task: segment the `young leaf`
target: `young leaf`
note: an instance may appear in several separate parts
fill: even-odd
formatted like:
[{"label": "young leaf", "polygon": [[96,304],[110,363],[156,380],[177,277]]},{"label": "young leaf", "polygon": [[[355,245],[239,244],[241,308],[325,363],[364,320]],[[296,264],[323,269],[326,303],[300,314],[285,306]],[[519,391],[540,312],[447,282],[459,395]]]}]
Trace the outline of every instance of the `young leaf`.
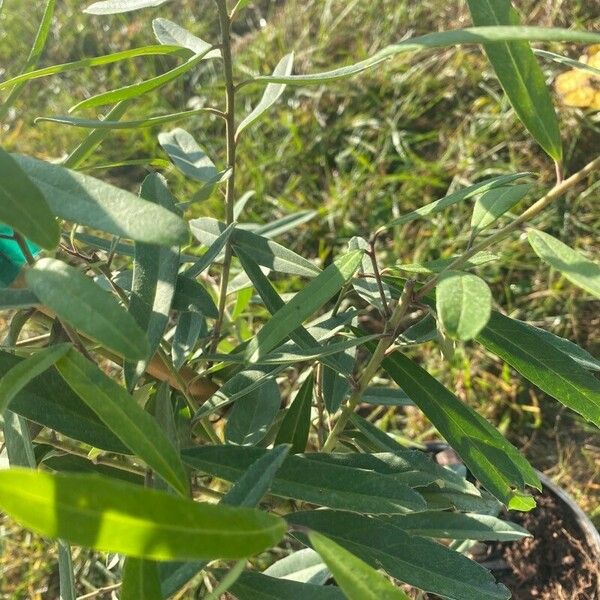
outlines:
[{"label": "young leaf", "polygon": [[291,444],[291,453],[295,454],[304,452],[308,441],[313,393],[314,378],[311,373],[305,380],[300,388],[286,413],[276,437],[275,444],[282,444],[287,443]]},{"label": "young leaf", "polygon": [[286,530],[285,522],[279,517],[252,509],[227,507],[201,503],[95,475],[57,475],[26,469],[0,470],[0,507],[20,523],[42,535],[53,538],[60,537],[72,543],[108,552],[116,552],[135,557],[162,560],[206,558],[235,560],[251,556],[268,548],[280,541]]},{"label": "young leaf", "polygon": [[93,339],[122,356],[131,360],[140,360],[146,358],[148,351],[148,345],[144,333],[134,319],[119,304],[115,297],[104,291],[89,278],[78,270],[56,259],[45,258],[38,261],[34,268],[27,270],[26,277],[28,286],[44,304],[52,310],[63,320]]},{"label": "young leaf", "polygon": [[76,104],[69,109],[69,113],[84,109],[116,103],[125,100],[139,97],[159,88],[176,79],[188,72],[195,67],[202,61],[206,59],[209,50],[204,53],[199,55],[195,55],[182,64],[162,74],[139,83],[129,85],[90,97]]},{"label": "young leaf", "polygon": [[15,396],[32,380],[47,370],[61,357],[69,350],[70,344],[59,344],[61,345],[50,346],[33,354],[28,358],[18,363],[0,378],[0,415],[8,407]]},{"label": "young leaf", "polygon": [[[179,247],[166,247],[138,242],[135,245],[135,256],[133,266],[133,276],[129,307],[129,312],[146,335],[148,342],[148,353],[144,360],[133,363],[125,363],[124,373],[128,388],[132,390],[138,379],[143,373],[149,360],[158,348],[169,320],[169,314],[175,293],[179,263]],[[144,179],[140,193],[141,197],[162,206],[171,212],[175,211],[173,199],[168,189],[166,181],[161,175],[154,173]]]},{"label": "young leaf", "polygon": [[95,365],[72,349],[57,362],[57,369],[66,382],[124,444],[175,489],[185,496],[188,492],[189,486],[187,475],[176,450],[159,427],[153,417],[141,408],[125,389],[106,375]]},{"label": "young leaf", "polygon": [[[520,119],[535,139],[551,158],[558,162],[562,160],[562,145],[558,123],[550,94],[545,82],[545,78],[527,41],[513,41],[484,44],[484,49],[507,96]],[[467,0],[473,21],[476,26],[520,25],[520,19],[510,0]]]},{"label": "young leaf", "polygon": [[[169,46],[180,46],[189,50],[196,55],[202,54],[211,49],[211,45],[175,23],[166,19],[160,18],[152,20],[152,27],[156,38],[159,43]],[[214,58],[219,58],[221,54],[220,50],[216,49],[205,55],[205,59]]]},{"label": "young leaf", "polygon": [[336,586],[326,586],[281,579],[253,572],[245,572],[232,586],[230,590],[238,600],[340,600],[345,600],[346,596]]},{"label": "young leaf", "polygon": [[270,379],[254,391],[246,395],[235,403],[230,413],[225,429],[225,438],[227,442],[238,445],[249,446],[257,444],[265,437],[281,406],[281,398],[278,385],[274,380]]},{"label": "young leaf", "polygon": [[309,528],[326,536],[374,568],[382,569],[395,578],[419,588],[453,600],[475,599],[480,600],[507,600],[511,594],[504,586],[496,584],[491,574],[481,566],[457,552],[429,539],[409,535],[394,525],[363,515],[331,510],[314,510],[292,514],[285,516],[290,524]]},{"label": "young leaf", "polygon": [[299,292],[294,297],[290,302],[276,312],[249,343],[245,353],[246,358],[250,363],[258,360],[273,349],[293,331],[299,327],[308,317],[319,309],[337,293],[353,275],[362,260],[362,251],[353,251],[338,258]]},{"label": "young leaf", "polygon": [[[303,257],[277,243],[248,231],[236,228],[232,234],[230,240],[233,245],[240,248],[250,256],[258,264],[279,272],[308,277],[313,277],[320,273],[320,269]],[[227,225],[211,218],[201,218],[190,221],[192,233],[196,239],[206,246],[212,245],[225,232]]]},{"label": "young leaf", "polygon": [[600,299],[600,265],[591,261],[559,240],[548,234],[539,230],[531,229],[528,234],[528,240],[534,251],[543,261],[563,274],[572,283]]},{"label": "young leaf", "polygon": [[158,563],[146,559],[127,556],[124,562],[122,584],[120,598],[122,600],[163,600],[162,596],[158,569]]},{"label": "young leaf", "polygon": [[599,427],[600,427],[600,382],[561,349],[552,344],[545,338],[525,324],[518,321],[494,312],[487,326],[477,337],[477,341],[488,350],[501,358],[539,388]]},{"label": "young leaf", "polygon": [[177,168],[190,179],[204,183],[208,183],[214,181],[220,174],[212,161],[198,144],[191,134],[181,128],[177,128],[167,133],[161,133],[158,137],[159,142],[163,149],[169,156]]},{"label": "young leaf", "polygon": [[308,537],[311,544],[323,559],[331,571],[336,581],[349,600],[410,600],[408,596],[373,568],[344,548],[326,537],[315,532],[309,532]]},{"label": "young leaf", "polygon": [[83,12],[95,15],[104,15],[128,12],[150,7],[157,7],[169,1],[170,0],[105,0],[103,1],[96,2],[85,8]]},{"label": "young leaf", "polygon": [[186,223],[176,215],[159,206],[143,200],[132,194],[92,177],[75,172],[60,166],[20,155],[12,155],[20,166],[42,193],[51,210],[56,216],[78,224],[105,231],[117,236],[154,244],[169,245],[187,243],[189,236],[189,229]]},{"label": "young leaf", "polygon": [[470,198],[478,194],[484,193],[490,190],[506,186],[514,181],[530,175],[531,174],[526,172],[500,176],[485,180],[464,188],[397,218],[386,224],[384,227],[389,228],[408,223],[421,218],[427,218],[457,203]]},{"label": "young leaf", "polygon": [[484,328],[490,317],[492,297],[491,291],[485,281],[474,275],[458,271],[448,271],[443,274],[436,288],[436,296],[437,314],[446,332],[452,337],[462,340],[471,340]]},{"label": "young leaf", "polygon": [[473,210],[471,222],[472,235],[474,236],[486,228],[511,208],[525,196],[532,189],[532,184],[522,184],[518,185],[502,187],[491,190],[483,194],[476,202]]},{"label": "young leaf", "polygon": [[[297,499],[324,506],[372,514],[392,514],[425,509],[425,504],[420,495],[409,487],[383,474],[362,469],[336,465],[312,459],[310,455],[295,455],[287,457],[271,484],[271,493],[278,496]],[[187,464],[196,469],[230,481],[238,478],[240,474],[268,451],[259,448],[224,445],[225,446],[206,446],[182,450],[182,457]]]},{"label": "young leaf", "polygon": [[14,158],[0,147],[0,220],[40,246],[49,250],[53,249],[58,245],[60,234],[59,226],[42,193],[29,177],[27,173],[14,159]]},{"label": "young leaf", "polygon": [[[239,125],[236,132],[236,139],[240,135],[242,131],[258,119],[278,101],[285,89],[285,84],[268,84],[265,89],[262,98],[250,114],[245,117]],[[274,70],[273,75],[277,76],[280,75],[287,76],[291,74],[293,68],[294,52],[284,56],[277,65]]]},{"label": "young leaf", "polygon": [[521,510],[529,510],[535,506],[533,499],[523,491],[526,485],[539,488],[541,484],[534,470],[523,456],[492,426],[482,417],[467,405],[462,402],[427,372],[400,352],[396,351],[383,361],[383,367],[396,383],[403,388],[448,442],[457,452],[476,478],[492,493],[510,508]]}]

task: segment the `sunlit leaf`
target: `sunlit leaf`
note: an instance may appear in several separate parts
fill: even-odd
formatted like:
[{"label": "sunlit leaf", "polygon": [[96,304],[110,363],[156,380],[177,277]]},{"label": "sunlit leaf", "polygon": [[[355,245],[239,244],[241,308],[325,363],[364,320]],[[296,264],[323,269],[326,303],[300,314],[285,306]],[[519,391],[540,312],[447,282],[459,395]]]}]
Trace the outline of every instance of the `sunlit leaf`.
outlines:
[{"label": "sunlit leaf", "polygon": [[476,202],[472,213],[471,226],[474,235],[486,228],[514,206],[518,202],[529,192],[532,186],[529,184],[520,184],[522,185],[508,186],[491,190],[483,194]]},{"label": "sunlit leaf", "polygon": [[102,1],[96,2],[84,9],[84,12],[95,15],[100,15],[115,14],[138,10],[140,9],[159,6],[169,1],[170,0],[106,0]]},{"label": "sunlit leaf", "polygon": [[[202,54],[211,48],[211,45],[175,23],[166,19],[160,18],[152,20],[152,27],[156,38],[159,43],[169,46],[180,46],[189,50],[194,54]],[[213,58],[219,58],[221,54],[220,50],[216,49],[206,54],[205,59]]]}]

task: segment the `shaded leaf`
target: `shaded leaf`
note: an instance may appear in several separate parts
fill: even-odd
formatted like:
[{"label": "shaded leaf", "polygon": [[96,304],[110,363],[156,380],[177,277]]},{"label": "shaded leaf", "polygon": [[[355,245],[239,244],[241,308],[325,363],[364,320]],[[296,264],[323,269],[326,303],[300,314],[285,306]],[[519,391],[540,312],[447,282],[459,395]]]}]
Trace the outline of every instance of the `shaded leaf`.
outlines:
[{"label": "shaded leaf", "polygon": [[173,300],[173,309],[181,311],[194,311],[202,314],[207,317],[216,319],[218,316],[218,310],[212,297],[201,283],[185,275],[180,275],[177,279],[175,293]]},{"label": "shaded leaf", "polygon": [[298,391],[290,406],[286,412],[276,437],[275,444],[283,444],[287,443],[291,444],[291,453],[294,454],[305,452],[309,436],[311,412],[313,393],[314,378],[312,374],[307,377]]},{"label": "shaded leaf", "polygon": [[0,310],[12,310],[16,309],[29,308],[37,305],[39,302],[38,298],[31,291],[23,289],[0,289]]},{"label": "shaded leaf", "polygon": [[180,369],[183,365],[188,355],[193,349],[203,331],[206,327],[204,317],[201,313],[190,311],[188,312],[182,312],[179,318],[176,328],[171,347],[173,363],[176,369]]},{"label": "shaded leaf", "polygon": [[120,600],[162,600],[162,596],[157,563],[146,559],[127,556],[124,562]]},{"label": "shaded leaf", "polygon": [[485,193],[476,201],[473,211],[471,221],[472,235],[475,235],[490,225],[523,198],[532,188],[532,184],[521,184],[519,185],[496,188]]}]

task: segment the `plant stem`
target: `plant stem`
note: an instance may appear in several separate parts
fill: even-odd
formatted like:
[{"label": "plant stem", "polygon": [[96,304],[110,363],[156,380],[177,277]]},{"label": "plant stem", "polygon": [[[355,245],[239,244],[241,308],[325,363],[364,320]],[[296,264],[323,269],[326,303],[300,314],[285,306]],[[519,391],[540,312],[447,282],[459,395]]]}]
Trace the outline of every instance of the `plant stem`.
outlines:
[{"label": "plant stem", "polygon": [[35,259],[31,253],[24,238],[19,232],[13,231],[13,238],[18,245],[22,253],[28,264],[31,266],[35,264]]},{"label": "plant stem", "polygon": [[386,325],[384,335],[378,344],[376,349],[362,372],[355,388],[348,402],[342,411],[335,425],[322,448],[322,452],[331,452],[334,448],[350,417],[360,402],[365,391],[372,379],[380,368],[388,350],[396,338],[397,332],[402,320],[408,311],[413,301],[414,281],[409,279],[406,284],[399,301]]},{"label": "plant stem", "polygon": [[[221,35],[221,48],[224,70],[226,101],[225,116],[227,167],[231,170],[231,174],[226,183],[225,198],[226,222],[229,226],[234,220],[235,184],[236,143],[235,134],[235,85],[233,79],[233,67],[231,47],[231,20],[228,12],[226,0],[216,0],[218,10]],[[218,317],[214,327],[211,353],[216,352],[224,319],[228,283],[232,257],[232,248],[229,240],[226,245],[219,296]]]},{"label": "plant stem", "polygon": [[419,290],[414,299],[419,300],[436,287],[442,275],[445,271],[456,269],[460,267],[470,258],[485,249],[509,236],[513,232],[538,215],[564,194],[600,167],[600,155],[574,175],[567,179],[558,183],[544,196],[536,202],[512,222],[492,235],[469,248],[464,254],[456,259],[441,272],[429,278]]}]

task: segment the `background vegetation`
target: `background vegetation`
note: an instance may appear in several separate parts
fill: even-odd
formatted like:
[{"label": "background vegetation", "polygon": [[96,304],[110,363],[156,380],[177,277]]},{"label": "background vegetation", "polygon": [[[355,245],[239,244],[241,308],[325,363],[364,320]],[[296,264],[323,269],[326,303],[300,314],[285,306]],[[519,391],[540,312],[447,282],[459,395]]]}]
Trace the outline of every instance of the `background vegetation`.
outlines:
[{"label": "background vegetation", "polygon": [[[483,176],[535,169],[543,180],[553,181],[553,167],[515,118],[479,48],[472,47],[397,59],[361,77],[322,88],[288,89],[279,105],[241,141],[238,190],[255,192],[247,207],[247,219],[266,222],[296,210],[313,209],[317,215],[283,242],[304,256],[316,256],[325,264],[334,250],[354,235],[364,235],[394,214],[411,210]],[[462,3],[442,0],[261,0],[236,25],[236,50],[249,73],[270,73],[280,56],[295,49],[297,71],[307,71],[358,60],[400,37],[469,24]],[[435,346],[421,346],[428,370],[501,428],[536,466],[567,488],[600,525],[600,440],[596,429],[522,381],[515,373],[481,350],[459,348],[448,371]],[[516,237],[506,244],[503,260],[484,267],[497,304],[508,313],[569,338],[597,355],[600,345],[600,305],[537,260],[527,244]],[[65,114],[69,106],[86,96],[164,71],[171,63],[167,57],[155,57],[88,71],[82,71],[32,83],[0,128],[4,146],[47,159],[64,157],[86,133],[80,130],[32,121],[38,116]],[[106,18],[82,15],[80,0],[61,0],[49,44],[40,67],[152,43],[151,19],[157,15],[176,21],[206,39],[214,39],[217,29],[212,10],[195,22],[191,15],[199,13],[196,0],[180,0],[159,9]],[[57,598],[57,574],[48,545],[4,519],[0,521],[0,598]],[[428,222],[408,223],[386,246],[386,265],[451,255],[463,243],[470,208],[459,204]],[[545,217],[540,227],[577,248],[593,253],[594,237],[600,229],[600,179],[585,193],[573,192]],[[157,128],[132,132],[114,132],[104,141],[102,157],[86,163],[96,174],[136,191],[145,173],[144,167],[103,168],[103,164],[151,157],[165,160],[156,140]],[[0,20],[0,79],[16,74],[24,61],[41,15],[40,3],[6,0]],[[137,103],[127,115],[130,119],[202,106],[221,94],[219,79],[204,65],[201,76],[194,73]],[[590,0],[523,1],[516,3],[528,23],[595,29],[600,28],[600,7]],[[560,107],[560,119],[565,138],[567,174],[577,171],[598,151],[600,113]],[[416,441],[435,439],[435,433],[419,412],[382,409],[371,417],[389,430]],[[115,566],[109,558],[81,550],[76,557],[81,594],[115,582]],[[222,123],[202,115],[184,124],[213,157],[222,156],[223,148],[214,146]],[[183,200],[192,189],[175,170],[163,169],[178,196]],[[199,214],[222,218],[223,207],[217,195],[197,208]],[[549,80],[565,68],[547,63],[543,64]],[[552,48],[578,58],[568,46]],[[182,99],[193,95],[192,105],[185,106]],[[248,107],[256,100],[251,92]]]}]

